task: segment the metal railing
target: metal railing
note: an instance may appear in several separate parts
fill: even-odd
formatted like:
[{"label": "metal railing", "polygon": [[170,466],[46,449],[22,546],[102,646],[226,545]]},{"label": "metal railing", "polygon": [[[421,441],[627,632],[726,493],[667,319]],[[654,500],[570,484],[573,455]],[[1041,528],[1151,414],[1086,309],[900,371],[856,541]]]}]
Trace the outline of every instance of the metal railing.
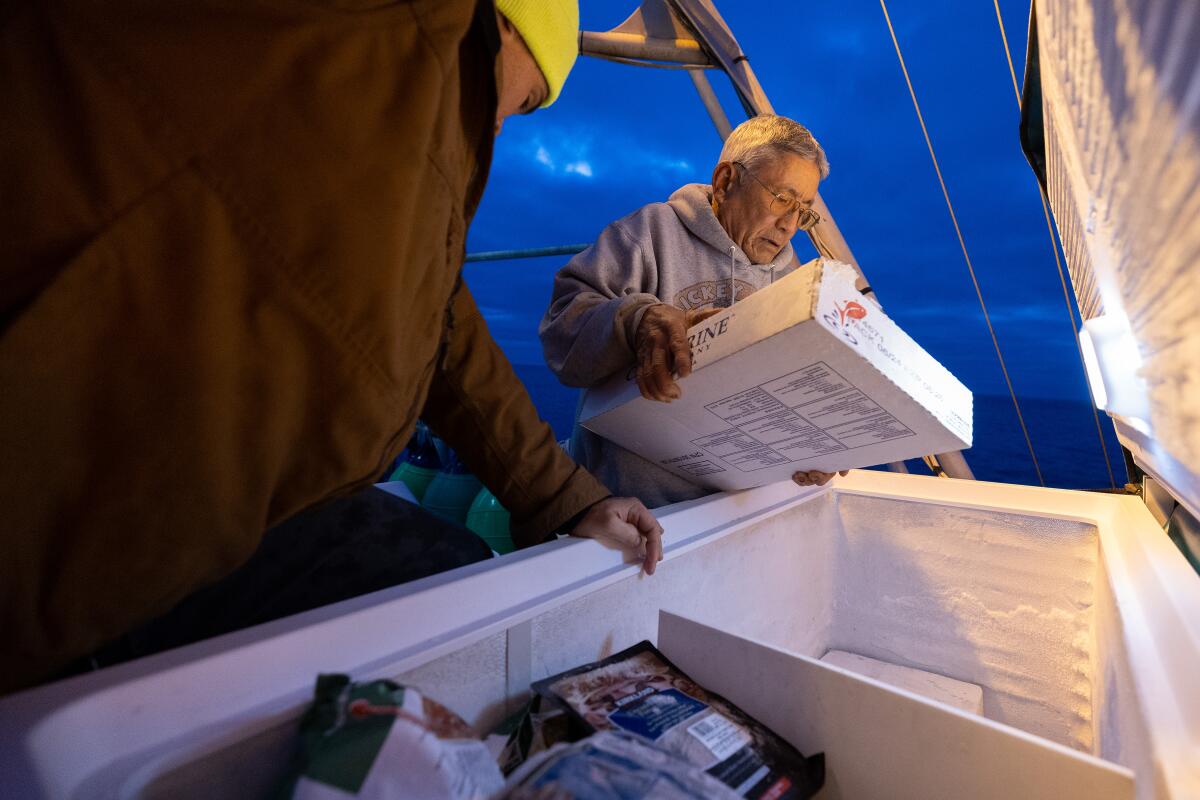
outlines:
[{"label": "metal railing", "polygon": [[590,243],[507,250],[485,251],[467,254],[465,258],[465,262],[479,262],[542,257],[561,255],[573,255],[583,251],[590,246]]}]

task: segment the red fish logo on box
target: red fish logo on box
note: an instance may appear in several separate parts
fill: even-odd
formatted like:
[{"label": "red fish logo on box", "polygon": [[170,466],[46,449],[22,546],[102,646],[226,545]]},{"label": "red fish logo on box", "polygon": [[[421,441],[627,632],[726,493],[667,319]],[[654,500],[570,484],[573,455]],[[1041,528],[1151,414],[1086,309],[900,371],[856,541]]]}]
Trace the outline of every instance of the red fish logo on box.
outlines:
[{"label": "red fish logo on box", "polygon": [[836,316],[827,313],[823,316],[825,321],[831,328],[836,328],[849,343],[856,346],[859,344],[858,338],[850,331],[850,321],[864,319],[868,313],[867,309],[856,301],[848,301],[843,304],[833,303]]},{"label": "red fish logo on box", "polygon": [[854,301],[848,301],[842,306],[835,305],[839,318],[839,325],[845,326],[847,319],[864,319],[867,315],[867,310],[860,304]]}]

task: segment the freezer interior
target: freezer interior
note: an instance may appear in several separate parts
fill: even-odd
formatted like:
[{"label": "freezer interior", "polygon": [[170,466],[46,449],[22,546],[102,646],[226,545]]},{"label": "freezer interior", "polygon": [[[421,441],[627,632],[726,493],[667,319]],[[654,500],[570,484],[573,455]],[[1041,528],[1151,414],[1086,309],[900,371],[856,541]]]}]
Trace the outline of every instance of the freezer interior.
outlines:
[{"label": "freezer interior", "polygon": [[[1050,499],[1041,505],[1007,508],[995,501],[1005,487],[978,485],[970,491],[992,493],[986,506],[854,489],[854,475],[839,489],[749,509],[745,494],[694,503],[666,516],[668,556],[653,578],[624,565],[520,604],[455,628],[451,619],[392,672],[367,664],[356,677],[390,676],[419,687],[485,732],[522,704],[529,682],[608,655],[644,639],[657,640],[660,610],[677,613],[721,630],[813,658],[838,649],[982,686],[984,718],[1134,771],[1138,797],[1167,797],[1190,768],[1176,757],[1160,709],[1193,703],[1188,686],[1158,685],[1158,718],[1146,710],[1127,645],[1154,625],[1152,595],[1130,608],[1130,590],[1159,577],[1130,561],[1147,555],[1136,548],[1145,510],[1126,503],[1101,523],[1076,509],[1081,493],[1022,489],[1017,495]],[[301,702],[258,716],[242,713],[237,724],[208,737],[187,735],[121,782],[124,794],[154,797],[246,796],[268,790],[286,767]],[[506,558],[442,586],[449,598],[488,590],[487,573],[506,570]],[[554,569],[553,557],[585,543],[560,542],[554,552],[510,564],[506,582]],[[936,479],[867,475],[858,484],[907,483],[938,488]],[[421,593],[389,601],[398,620]],[[1196,642],[1159,642],[1185,659]],[[361,629],[358,637],[387,637],[387,630]],[[1151,557],[1170,559],[1170,550],[1155,550]],[[1161,726],[1158,745],[1149,730]],[[1184,601],[1197,599],[1192,585]]]}]

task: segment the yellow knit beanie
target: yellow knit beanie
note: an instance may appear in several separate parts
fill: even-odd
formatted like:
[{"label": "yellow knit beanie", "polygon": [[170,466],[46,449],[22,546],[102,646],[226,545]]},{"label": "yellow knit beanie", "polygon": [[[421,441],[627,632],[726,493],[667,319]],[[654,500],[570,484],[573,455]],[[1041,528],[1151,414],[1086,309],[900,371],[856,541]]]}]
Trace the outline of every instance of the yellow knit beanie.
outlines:
[{"label": "yellow knit beanie", "polygon": [[579,15],[577,0],[495,0],[495,8],[508,19],[521,35],[547,82],[549,91],[542,108],[549,106],[557,99],[578,55]]}]

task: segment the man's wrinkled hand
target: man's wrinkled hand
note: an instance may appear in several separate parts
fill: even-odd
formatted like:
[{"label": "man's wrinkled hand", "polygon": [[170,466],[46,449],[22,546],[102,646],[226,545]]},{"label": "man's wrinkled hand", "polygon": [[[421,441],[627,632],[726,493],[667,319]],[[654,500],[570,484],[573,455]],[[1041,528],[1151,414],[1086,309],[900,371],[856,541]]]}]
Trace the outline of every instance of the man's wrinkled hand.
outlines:
[{"label": "man's wrinkled hand", "polygon": [[[829,473],[813,470],[809,471],[799,471],[793,474],[792,480],[800,486],[808,486],[810,485],[821,486],[825,484],[833,477],[834,473]],[[844,476],[848,475],[848,470],[844,470],[837,474]]]},{"label": "man's wrinkled hand", "polygon": [[596,540],[607,546],[616,548],[635,555],[640,559],[647,574],[653,574],[663,554],[662,537],[663,530],[651,512],[637,498],[623,497],[609,497],[593,505],[575,527],[571,535]]},{"label": "man's wrinkled hand", "polygon": [[685,378],[692,372],[692,360],[687,334],[688,328],[719,312],[719,308],[684,311],[673,306],[659,303],[648,308],[639,323],[635,340],[636,372],[639,389],[643,397],[662,402],[669,402],[682,396],[674,377]]}]

